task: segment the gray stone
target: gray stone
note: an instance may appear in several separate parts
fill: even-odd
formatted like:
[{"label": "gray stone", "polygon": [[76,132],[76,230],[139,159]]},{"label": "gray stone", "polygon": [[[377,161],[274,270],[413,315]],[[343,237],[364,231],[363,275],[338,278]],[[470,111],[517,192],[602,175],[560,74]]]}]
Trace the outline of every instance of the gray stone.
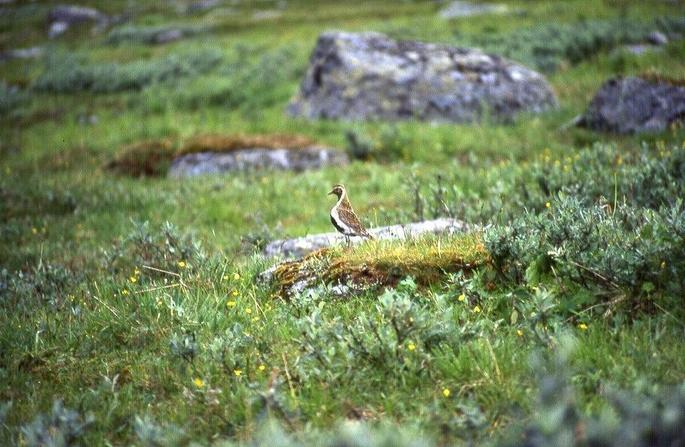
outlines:
[{"label": "gray stone", "polygon": [[485,14],[503,14],[509,12],[509,8],[505,5],[501,4],[483,3],[478,4],[465,1],[455,0],[457,1],[453,1],[439,12],[439,16],[444,19],[450,19],[466,17]]},{"label": "gray stone", "polygon": [[647,132],[659,132],[667,129],[670,124],[685,119],[685,87],[671,84],[667,82],[657,82],[635,77],[609,79],[605,82],[596,94],[584,115],[580,119],[577,125],[600,131],[624,134]]},{"label": "gray stone", "polygon": [[171,28],[169,29],[165,29],[156,34],[155,35],[152,43],[158,44],[162,44],[169,43],[174,41],[179,40],[185,37],[184,31],[178,28]]},{"label": "gray stone", "polygon": [[[427,234],[452,234],[464,232],[469,228],[463,221],[446,218],[436,220],[374,228],[368,230],[376,239],[385,240],[398,240],[411,238]],[[344,244],[346,239],[338,232],[330,232],[290,239],[273,241],[266,246],[263,252],[266,257],[298,258],[320,249]],[[352,244],[356,244],[365,240],[361,238],[352,238]]]},{"label": "gray stone", "polygon": [[378,33],[363,33],[327,32],[320,36],[310,60],[310,66],[297,96],[291,101],[288,110],[291,115],[309,118],[324,118],[361,120],[374,119],[416,119],[441,122],[471,122],[487,116],[499,121],[509,120],[518,112],[541,112],[555,106],[556,100],[551,88],[541,74],[498,56],[485,54],[479,50],[410,41],[396,41]]},{"label": "gray stone", "polygon": [[300,149],[270,149],[260,148],[244,149],[227,152],[201,152],[184,155],[174,160],[169,171],[169,176],[176,177],[183,177],[210,174],[218,174],[233,171],[240,171],[270,169],[299,171],[348,164],[348,156],[343,152],[332,149],[320,147],[311,147]]},{"label": "gray stone", "polygon": [[74,5],[58,5],[50,10],[47,18],[49,26],[48,34],[50,38],[56,37],[67,31],[72,25],[86,23],[90,22],[101,26],[106,24],[109,20],[108,16],[93,8]]},{"label": "gray stone", "polygon": [[276,10],[262,10],[260,11],[255,11],[252,15],[252,20],[256,21],[260,21],[273,20],[281,17],[283,12]]},{"label": "gray stone", "polygon": [[649,44],[634,44],[632,45],[626,45],[618,48],[618,51],[624,51],[634,55],[640,56],[649,53],[654,52],[658,52],[663,51],[661,47]]},{"label": "gray stone", "polygon": [[647,42],[654,45],[665,45],[669,43],[669,40],[667,36],[663,33],[659,31],[652,31],[647,37]]},{"label": "gray stone", "polygon": [[17,59],[29,59],[41,57],[44,52],[43,47],[28,47],[30,48],[25,48],[9,50],[0,53],[0,62],[8,60]]}]

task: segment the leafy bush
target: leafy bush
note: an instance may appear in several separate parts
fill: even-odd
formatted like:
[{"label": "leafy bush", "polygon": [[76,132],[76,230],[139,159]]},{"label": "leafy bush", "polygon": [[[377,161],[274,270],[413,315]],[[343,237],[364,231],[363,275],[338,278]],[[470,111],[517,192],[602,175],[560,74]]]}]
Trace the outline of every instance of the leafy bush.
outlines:
[{"label": "leafy bush", "polygon": [[96,93],[108,93],[129,90],[140,90],[152,84],[195,76],[205,73],[216,67],[222,59],[222,55],[218,50],[210,49],[200,51],[170,55],[165,58],[149,61],[143,60],[125,64],[113,63],[84,64],[75,57],[62,54],[48,58],[45,72],[34,82],[33,86],[36,90],[60,93],[70,93],[82,91],[88,91]]},{"label": "leafy bush", "polygon": [[543,71],[552,72],[558,69],[564,61],[576,64],[602,51],[613,48],[618,45],[643,41],[655,28],[671,34],[679,34],[685,31],[685,17],[660,17],[653,23],[629,19],[607,20],[588,20],[570,24],[560,24],[556,23],[536,26],[507,33],[483,33],[477,36],[456,36],[460,45],[477,46],[488,52],[501,55],[532,66]]},{"label": "leafy bush", "polygon": [[163,270],[169,272],[175,272],[180,269],[195,266],[207,259],[207,255],[203,252],[199,244],[189,235],[181,235],[171,223],[166,222],[159,231],[152,231],[148,222],[134,223],[134,228],[131,233],[114,244],[110,251],[105,252],[105,267],[114,274],[130,272],[143,266],[153,267],[158,270],[152,270],[147,273],[154,276],[156,271]]},{"label": "leafy bush", "polygon": [[29,96],[26,92],[15,86],[11,86],[0,80],[0,117],[11,114],[17,110],[20,107],[28,102]]},{"label": "leafy bush", "polygon": [[576,401],[576,393],[571,384],[569,369],[562,356],[558,355],[554,363],[546,368],[539,356],[533,364],[539,376],[538,400],[533,419],[520,432],[510,431],[507,440],[500,443],[501,447],[539,447],[552,445],[561,447],[584,446],[611,447],[665,447],[685,444],[685,433],[682,429],[685,423],[685,384],[660,390],[626,391],[607,386],[606,398],[608,405],[598,417],[585,417]]},{"label": "leafy bush", "polygon": [[190,37],[208,31],[204,28],[189,26],[172,26],[168,25],[160,26],[146,26],[146,27],[126,25],[114,29],[108,34],[107,43],[114,45],[118,45],[124,43],[132,43],[153,44],[164,43],[164,39],[167,34],[172,32],[180,38]]},{"label": "leafy bush", "polygon": [[327,317],[317,302],[320,291],[311,290],[295,298],[294,305],[301,308],[294,312],[306,312],[296,322],[302,337],[303,356],[298,366],[299,374],[305,378],[314,377],[332,382],[352,380],[360,374],[360,368],[386,372],[384,381],[410,370],[420,374],[431,360],[431,351],[450,346],[455,350],[471,329],[464,326],[457,327],[451,315],[453,309],[445,304],[436,312],[420,302],[416,290],[416,284],[408,278],[395,289],[389,289],[379,297],[378,302],[370,312],[360,312],[350,323],[337,316]]},{"label": "leafy bush", "polygon": [[497,269],[519,281],[525,278],[534,284],[544,275],[551,275],[586,285],[595,283],[610,288],[629,288],[633,294],[650,293],[656,290],[682,291],[685,266],[685,208],[681,199],[673,208],[663,208],[657,211],[622,205],[611,211],[608,205],[599,204],[588,206],[577,198],[561,195],[559,199],[552,202],[548,211],[537,215],[527,214],[515,220],[508,226],[493,227],[485,233],[485,242]]},{"label": "leafy bush", "polygon": [[58,400],[54,402],[50,415],[41,414],[36,417],[32,422],[22,427],[21,431],[24,438],[24,445],[30,446],[61,447],[80,445],[79,444],[88,428],[94,421],[92,416],[83,417],[77,412],[64,407],[62,401]]},{"label": "leafy bush", "polygon": [[240,109],[250,113],[256,113],[265,108],[281,102],[285,103],[292,94],[292,87],[288,82],[301,78],[303,68],[297,62],[292,49],[286,48],[268,51],[255,61],[249,53],[255,50],[238,46],[230,62],[212,75],[188,80],[172,92],[162,91],[163,87],[151,89],[141,98],[140,106],[160,110],[173,106],[192,109],[210,106],[220,106],[232,109]]}]

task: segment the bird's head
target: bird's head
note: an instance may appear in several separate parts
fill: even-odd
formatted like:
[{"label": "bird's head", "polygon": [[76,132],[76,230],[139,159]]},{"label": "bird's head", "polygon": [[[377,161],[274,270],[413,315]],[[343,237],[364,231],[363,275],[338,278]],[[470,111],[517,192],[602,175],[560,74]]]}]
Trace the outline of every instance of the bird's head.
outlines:
[{"label": "bird's head", "polygon": [[344,185],[340,184],[336,184],[328,194],[331,195],[335,195],[339,198],[343,196],[346,193]]}]

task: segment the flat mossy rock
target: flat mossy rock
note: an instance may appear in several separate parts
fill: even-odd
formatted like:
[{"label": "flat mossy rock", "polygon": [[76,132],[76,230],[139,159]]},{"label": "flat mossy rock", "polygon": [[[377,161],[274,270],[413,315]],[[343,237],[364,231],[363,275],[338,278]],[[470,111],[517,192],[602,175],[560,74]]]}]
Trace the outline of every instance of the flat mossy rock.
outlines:
[{"label": "flat mossy rock", "polygon": [[323,118],[359,120],[375,119],[390,120],[413,119],[441,122],[471,122],[486,117],[499,121],[507,121],[520,112],[539,113],[556,105],[555,95],[545,78],[537,72],[498,56],[486,54],[479,50],[413,41],[397,41],[378,33],[371,32],[361,33],[327,32],[320,35],[299,93],[290,103],[288,110],[291,115],[315,119]]},{"label": "flat mossy rock", "polygon": [[[467,224],[459,220],[447,218],[381,227],[369,229],[374,238],[381,240],[402,240],[430,234],[435,235],[448,235],[462,233],[470,229]],[[331,232],[317,234],[296,238],[272,241],[264,248],[263,255],[270,257],[277,257],[294,258],[301,257],[324,248],[339,246],[345,243],[344,236],[337,232]],[[360,238],[352,238],[350,243],[355,244],[361,243],[366,239]]]},{"label": "flat mossy rock", "polygon": [[414,238],[395,241],[373,240],[354,248],[322,248],[298,259],[282,262],[260,274],[258,280],[264,285],[277,289],[279,295],[286,298],[319,286],[327,287],[334,295],[347,295],[374,288],[395,285],[405,277],[413,277],[418,284],[428,285],[444,280],[446,274],[459,271],[469,271],[488,262],[490,258],[479,233],[470,233],[427,238]]},{"label": "flat mossy rock", "polygon": [[660,132],[666,130],[671,124],[685,119],[685,85],[679,85],[667,80],[653,80],[636,77],[610,79],[603,84],[594,97],[585,113],[578,121],[579,126],[599,131],[626,134],[649,132]]},{"label": "flat mossy rock", "polygon": [[229,152],[201,152],[185,154],[174,160],[169,169],[168,175],[172,177],[187,177],[200,175],[217,174],[235,171],[245,171],[269,169],[274,170],[289,170],[297,172],[331,166],[345,165],[349,162],[346,153],[334,149],[319,147],[311,147],[298,149],[276,148],[257,148],[233,150]]}]

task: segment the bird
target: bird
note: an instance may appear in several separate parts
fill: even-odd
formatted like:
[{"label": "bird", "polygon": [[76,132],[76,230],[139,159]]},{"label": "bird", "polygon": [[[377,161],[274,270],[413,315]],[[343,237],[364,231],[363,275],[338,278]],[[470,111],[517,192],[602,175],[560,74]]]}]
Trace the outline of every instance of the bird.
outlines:
[{"label": "bird", "polygon": [[336,184],[328,194],[337,196],[338,200],[331,210],[330,214],[330,218],[333,225],[338,231],[344,235],[348,246],[350,245],[350,237],[355,236],[370,239],[374,238],[364,227],[355,213],[347,196],[347,192],[344,185],[340,184]]}]

